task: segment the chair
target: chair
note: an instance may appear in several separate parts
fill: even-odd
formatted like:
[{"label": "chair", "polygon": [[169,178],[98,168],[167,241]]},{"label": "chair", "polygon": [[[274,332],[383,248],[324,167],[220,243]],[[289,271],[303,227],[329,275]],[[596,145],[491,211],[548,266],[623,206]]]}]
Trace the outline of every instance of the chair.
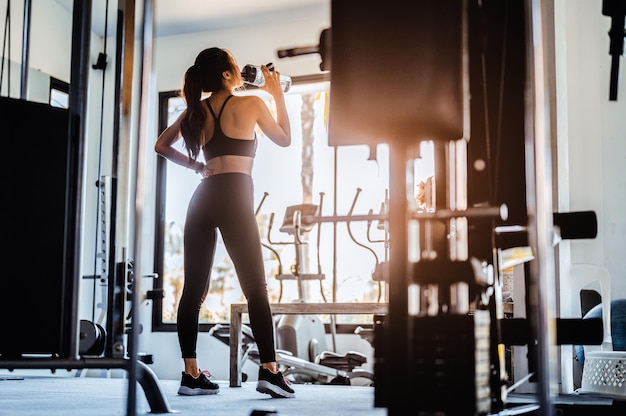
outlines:
[{"label": "chair", "polygon": [[[602,316],[604,337],[601,346],[584,346],[584,363],[582,373],[581,387],[576,391],[581,394],[594,394],[622,399],[626,398],[626,352],[614,351],[612,332],[612,304],[619,304],[611,299],[611,276],[605,267],[592,264],[571,264],[570,269],[570,282],[572,291],[576,297],[580,296],[580,292],[593,283],[598,283],[600,287],[601,304],[591,309],[584,317],[591,317],[592,313],[598,316]],[[625,331],[621,326],[619,333],[622,338]],[[623,309],[618,312],[623,315]]]},{"label": "chair", "polygon": [[[612,341],[610,324],[611,320],[610,301],[611,303],[611,277],[607,269],[600,265],[584,263],[575,263],[570,265],[570,269],[569,278],[572,298],[576,298],[580,299],[580,293],[591,285],[595,284],[599,285],[600,291],[601,302],[603,306],[602,311],[602,317],[604,325],[604,337],[600,349],[604,351],[612,351]],[[581,310],[585,306],[581,303]]]}]

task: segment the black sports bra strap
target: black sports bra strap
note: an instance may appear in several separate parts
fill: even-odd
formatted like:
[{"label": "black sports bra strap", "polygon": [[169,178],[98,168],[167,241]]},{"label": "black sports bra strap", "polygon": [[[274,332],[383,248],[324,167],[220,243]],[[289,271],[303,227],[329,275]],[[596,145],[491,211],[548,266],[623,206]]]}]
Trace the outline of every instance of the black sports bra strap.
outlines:
[{"label": "black sports bra strap", "polygon": [[217,118],[214,112],[208,99],[206,100],[205,101],[207,106],[211,114],[215,121]]},{"label": "black sports bra strap", "polygon": [[211,114],[216,121],[220,119],[223,111],[226,104],[233,96],[234,95],[229,95],[225,100],[221,108],[218,116],[216,116],[208,99],[206,100],[206,104]]},{"label": "black sports bra strap", "polygon": [[229,95],[225,100],[223,104],[217,117],[218,120],[221,119],[221,116],[225,107],[227,103],[233,96],[234,95]]}]

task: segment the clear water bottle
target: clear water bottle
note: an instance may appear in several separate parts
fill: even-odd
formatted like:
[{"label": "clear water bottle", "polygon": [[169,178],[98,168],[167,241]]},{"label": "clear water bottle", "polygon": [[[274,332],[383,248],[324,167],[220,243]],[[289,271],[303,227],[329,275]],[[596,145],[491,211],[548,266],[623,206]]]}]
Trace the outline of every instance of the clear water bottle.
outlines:
[{"label": "clear water bottle", "polygon": [[[259,87],[265,85],[265,81],[261,67],[254,65],[248,64],[243,67],[241,74],[242,78],[245,83]],[[280,82],[283,92],[288,92],[291,86],[292,82],[291,77],[281,74],[280,77]],[[270,71],[274,71],[274,67],[272,63],[266,65]]]}]

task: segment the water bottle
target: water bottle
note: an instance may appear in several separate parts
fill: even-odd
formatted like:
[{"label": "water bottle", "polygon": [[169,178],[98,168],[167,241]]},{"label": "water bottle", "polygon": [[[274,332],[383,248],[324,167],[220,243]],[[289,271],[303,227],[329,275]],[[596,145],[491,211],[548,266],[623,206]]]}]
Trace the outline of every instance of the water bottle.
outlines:
[{"label": "water bottle", "polygon": [[[242,70],[241,75],[244,82],[248,84],[257,86],[259,87],[265,85],[265,81],[261,67],[249,64],[246,64]],[[291,86],[292,82],[291,77],[281,74],[280,77],[280,82],[283,92],[288,92]],[[274,71],[274,67],[272,63],[266,65],[270,71]]]}]

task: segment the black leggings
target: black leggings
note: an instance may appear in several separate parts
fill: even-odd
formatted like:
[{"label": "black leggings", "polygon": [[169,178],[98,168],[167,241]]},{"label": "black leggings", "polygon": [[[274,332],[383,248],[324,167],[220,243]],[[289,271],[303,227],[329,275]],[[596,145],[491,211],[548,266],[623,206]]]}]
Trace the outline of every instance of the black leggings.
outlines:
[{"label": "black leggings", "polygon": [[252,178],[248,174],[236,173],[216,174],[202,180],[193,195],[188,208],[184,230],[184,286],[178,309],[177,321],[178,335],[182,358],[196,358],[199,312],[209,289],[210,274],[214,259],[218,229],[219,229],[227,251],[234,265],[242,291],[248,302],[250,324],[257,344],[261,362],[275,362],[274,330],[267,289],[259,230],[254,211]]}]

